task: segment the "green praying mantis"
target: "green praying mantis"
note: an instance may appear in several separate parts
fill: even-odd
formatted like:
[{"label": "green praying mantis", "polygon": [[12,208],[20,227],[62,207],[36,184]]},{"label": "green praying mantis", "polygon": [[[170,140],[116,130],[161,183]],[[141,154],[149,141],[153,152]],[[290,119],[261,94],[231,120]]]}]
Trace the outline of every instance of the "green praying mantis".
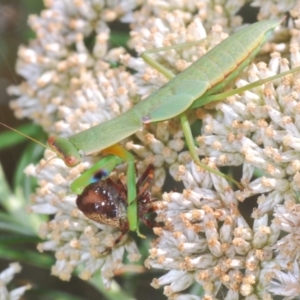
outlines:
[{"label": "green praying mantis", "polygon": [[[237,77],[240,73],[254,58],[273,31],[282,21],[267,20],[255,23],[238,31],[205,54],[186,69],[176,76],[149,56],[149,52],[158,52],[162,49],[151,50],[142,54],[142,58],[148,63],[171,80],[125,113],[118,117],[78,133],[68,138],[52,137],[48,138],[48,145],[67,166],[72,167],[80,163],[83,155],[89,155],[96,152],[101,152],[109,157],[101,161],[83,174],[71,184],[71,189],[75,194],[80,194],[91,178],[101,170],[105,170],[105,176],[111,172],[120,162],[127,162],[127,199],[128,203],[127,216],[129,223],[129,229],[136,232],[139,236],[143,237],[139,231],[137,212],[137,200],[136,178],[134,162],[134,156],[129,152],[117,144],[117,143],[141,129],[144,124],[163,121],[176,117],[180,118],[181,123],[188,149],[195,164],[208,171],[223,177],[236,183],[232,178],[200,162],[194,143],[192,134],[185,111],[200,107],[208,103],[221,100],[231,95],[236,94],[299,70],[300,67],[250,84],[244,87],[225,92],[220,92]],[[167,50],[174,47],[166,47],[162,50]]]}]

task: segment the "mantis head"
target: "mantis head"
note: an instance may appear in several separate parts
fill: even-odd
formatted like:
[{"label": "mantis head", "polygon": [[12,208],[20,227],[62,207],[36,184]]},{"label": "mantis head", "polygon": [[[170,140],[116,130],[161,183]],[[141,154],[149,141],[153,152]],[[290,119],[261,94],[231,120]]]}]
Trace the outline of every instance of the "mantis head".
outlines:
[{"label": "mantis head", "polygon": [[76,148],[68,139],[59,137],[49,137],[48,141],[47,143],[50,149],[56,153],[59,158],[61,158],[68,167],[73,167],[80,163],[81,161],[81,156]]}]

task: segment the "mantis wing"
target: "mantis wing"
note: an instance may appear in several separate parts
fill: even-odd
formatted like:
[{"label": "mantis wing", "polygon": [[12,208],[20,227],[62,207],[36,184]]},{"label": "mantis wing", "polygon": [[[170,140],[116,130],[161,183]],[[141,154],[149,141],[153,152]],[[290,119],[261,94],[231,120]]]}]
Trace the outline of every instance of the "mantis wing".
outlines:
[{"label": "mantis wing", "polygon": [[147,115],[142,117],[143,123],[148,123],[162,121],[175,117],[186,111],[193,103],[196,99],[203,95],[208,89],[210,86],[208,82],[196,80],[183,80],[177,85],[173,89],[173,95],[167,96],[161,100],[161,104],[154,109]]}]

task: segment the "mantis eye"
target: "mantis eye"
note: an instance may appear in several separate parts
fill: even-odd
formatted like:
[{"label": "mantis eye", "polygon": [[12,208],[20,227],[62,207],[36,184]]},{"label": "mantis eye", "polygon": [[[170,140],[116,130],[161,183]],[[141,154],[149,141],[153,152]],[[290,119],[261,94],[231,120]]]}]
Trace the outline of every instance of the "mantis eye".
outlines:
[{"label": "mantis eye", "polygon": [[74,156],[68,156],[63,158],[64,162],[68,167],[72,167],[78,165],[76,164],[80,163],[81,160],[78,161],[78,158]]}]

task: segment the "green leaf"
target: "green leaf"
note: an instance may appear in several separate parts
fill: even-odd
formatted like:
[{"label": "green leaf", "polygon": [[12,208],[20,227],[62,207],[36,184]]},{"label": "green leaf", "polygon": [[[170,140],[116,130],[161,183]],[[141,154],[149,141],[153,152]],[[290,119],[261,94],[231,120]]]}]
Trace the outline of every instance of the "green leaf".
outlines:
[{"label": "green leaf", "polygon": [[36,164],[41,159],[44,152],[44,149],[38,145],[34,144],[29,144],[25,149],[17,165],[14,176],[14,188],[19,187],[21,187],[24,191],[24,195],[27,199],[33,191],[33,188],[36,187],[34,183],[34,187],[33,185],[33,179],[29,177],[24,174],[24,169],[30,164]]},{"label": "green leaf", "polygon": [[0,257],[4,259],[12,260],[16,260],[22,262],[43,268],[50,269],[50,268],[54,263],[54,258],[44,253],[40,253],[36,251],[33,251],[25,249],[25,248],[20,251],[20,248],[15,246],[11,247],[0,244]]},{"label": "green leaf", "polygon": [[[51,289],[38,289],[38,296],[42,298],[38,298],[40,299],[51,300],[49,299],[62,300],[85,300],[86,298],[79,297],[74,295],[75,294],[69,294],[69,293]],[[34,294],[36,295],[37,293],[35,292]],[[27,293],[26,295],[28,295]]]},{"label": "green leaf", "polygon": [[107,299],[112,300],[120,300],[118,299],[127,300],[132,300],[136,299],[134,297],[129,295],[123,290],[121,288],[117,282],[113,280],[109,290],[103,285],[103,281],[99,272],[98,273],[93,275],[93,276],[88,282],[95,288],[105,295]]},{"label": "green leaf", "polygon": [[122,47],[126,48],[127,47],[127,43],[129,39],[129,32],[128,32],[113,30],[111,33],[110,38],[110,42],[113,48],[114,47]]},{"label": "green leaf", "polygon": [[0,212],[0,230],[3,231],[20,234],[26,236],[36,236],[34,232],[29,228],[25,226],[23,225],[25,224],[20,223],[12,216],[7,213]]},{"label": "green leaf", "polygon": [[[6,212],[6,214],[15,221],[11,221],[12,225],[21,224],[18,226],[23,227],[24,233],[26,230],[28,235],[33,235],[37,232],[38,228],[41,223],[45,218],[44,216],[33,214],[26,213],[26,209],[28,204],[28,199],[24,197],[24,194],[20,186],[15,188],[15,193],[12,192],[6,181],[2,167],[0,166],[0,203]],[[4,224],[1,225],[4,227]]]}]

